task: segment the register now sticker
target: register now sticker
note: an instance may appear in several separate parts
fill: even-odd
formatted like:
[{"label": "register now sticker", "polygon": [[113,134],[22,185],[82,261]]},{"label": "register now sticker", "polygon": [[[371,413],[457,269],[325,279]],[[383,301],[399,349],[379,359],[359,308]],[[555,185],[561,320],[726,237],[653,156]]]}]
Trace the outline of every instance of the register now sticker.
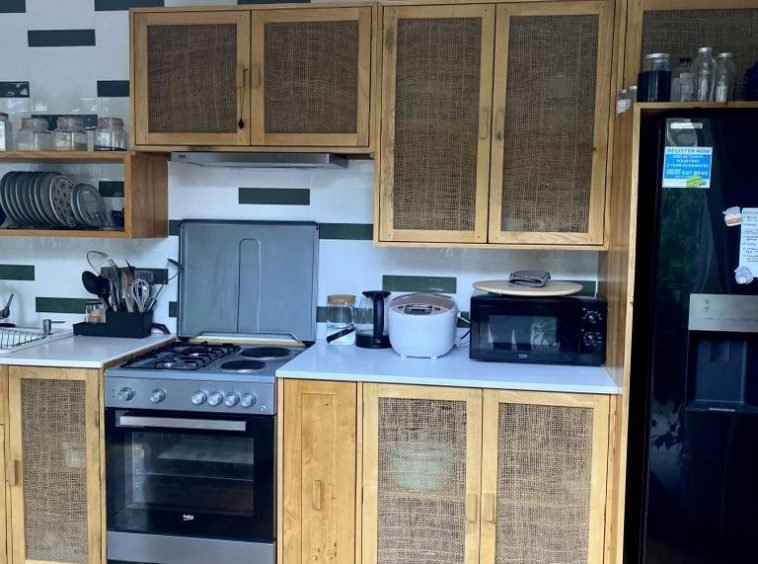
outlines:
[{"label": "register now sticker", "polygon": [[711,187],[711,175],[713,159],[713,147],[665,147],[664,155],[662,188],[695,188],[706,189]]}]

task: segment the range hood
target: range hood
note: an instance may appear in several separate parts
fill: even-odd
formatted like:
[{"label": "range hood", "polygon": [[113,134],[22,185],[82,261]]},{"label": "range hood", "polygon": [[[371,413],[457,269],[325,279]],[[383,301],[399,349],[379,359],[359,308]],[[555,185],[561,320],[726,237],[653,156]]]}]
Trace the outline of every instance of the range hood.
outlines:
[{"label": "range hood", "polygon": [[171,154],[171,162],[186,163],[209,167],[262,168],[287,168],[294,169],[337,168],[347,168],[347,161],[345,157],[333,154],[321,153],[272,153],[230,152],[175,152]]}]

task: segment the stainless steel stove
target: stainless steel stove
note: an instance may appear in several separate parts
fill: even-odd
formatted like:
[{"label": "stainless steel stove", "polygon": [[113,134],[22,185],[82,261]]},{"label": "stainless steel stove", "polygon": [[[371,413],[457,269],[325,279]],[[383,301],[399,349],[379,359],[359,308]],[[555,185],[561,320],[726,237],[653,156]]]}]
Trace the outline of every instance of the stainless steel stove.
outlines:
[{"label": "stainless steel stove", "polygon": [[273,564],[275,560],[275,430],[276,426],[275,371],[302,351],[302,347],[194,342],[206,338],[237,340],[307,342],[315,340],[318,225],[307,222],[249,222],[189,220],[180,224],[179,336],[188,339],[167,345],[105,372],[106,437],[107,559],[142,564]]}]

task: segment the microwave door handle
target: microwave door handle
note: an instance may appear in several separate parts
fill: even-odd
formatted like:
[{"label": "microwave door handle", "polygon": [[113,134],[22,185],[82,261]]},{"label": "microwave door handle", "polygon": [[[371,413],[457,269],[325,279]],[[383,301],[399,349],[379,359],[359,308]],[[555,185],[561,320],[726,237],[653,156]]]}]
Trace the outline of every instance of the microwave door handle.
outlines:
[{"label": "microwave door handle", "polygon": [[141,428],[150,427],[195,430],[218,431],[229,432],[245,432],[248,424],[244,421],[209,419],[172,418],[122,415],[118,419],[118,427],[124,427]]}]

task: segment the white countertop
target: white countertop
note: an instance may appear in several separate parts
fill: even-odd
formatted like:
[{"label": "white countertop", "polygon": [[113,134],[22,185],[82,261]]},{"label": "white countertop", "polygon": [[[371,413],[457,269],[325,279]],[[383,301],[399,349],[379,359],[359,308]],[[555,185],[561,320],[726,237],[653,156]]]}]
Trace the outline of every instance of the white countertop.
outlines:
[{"label": "white countertop", "polygon": [[349,346],[328,345],[324,342],[319,342],[276,371],[277,377],[288,378],[447,386],[523,390],[610,394],[621,394],[621,388],[603,367],[568,366],[472,361],[468,356],[468,349],[455,348],[446,356],[433,360],[428,359],[402,358],[391,349],[372,350]]},{"label": "white countertop", "polygon": [[175,339],[174,335],[162,335],[157,334],[141,339],[73,336],[55,340],[12,353],[0,355],[0,365],[43,366],[73,368],[101,368],[126,356],[146,350]]}]

